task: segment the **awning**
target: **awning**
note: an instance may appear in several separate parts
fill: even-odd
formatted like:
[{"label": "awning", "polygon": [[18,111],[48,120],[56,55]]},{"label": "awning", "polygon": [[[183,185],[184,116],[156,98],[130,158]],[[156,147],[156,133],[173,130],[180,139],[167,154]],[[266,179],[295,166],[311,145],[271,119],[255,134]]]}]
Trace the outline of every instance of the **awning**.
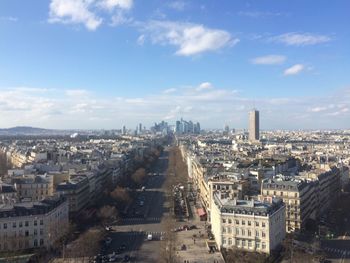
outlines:
[{"label": "awning", "polygon": [[206,216],[207,215],[204,209],[203,208],[199,208],[198,207],[197,212],[200,217],[202,216]]}]

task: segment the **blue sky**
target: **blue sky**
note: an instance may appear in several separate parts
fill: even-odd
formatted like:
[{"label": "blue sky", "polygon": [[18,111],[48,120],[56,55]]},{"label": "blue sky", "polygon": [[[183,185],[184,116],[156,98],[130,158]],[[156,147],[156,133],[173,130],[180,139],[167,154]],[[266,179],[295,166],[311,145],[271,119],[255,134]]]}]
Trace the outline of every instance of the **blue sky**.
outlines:
[{"label": "blue sky", "polygon": [[261,127],[267,129],[350,128],[350,69],[349,1],[306,1],[302,0],[290,1],[263,0],[249,1],[227,1],[96,0],[1,0],[0,5],[0,126],[30,125],[51,128],[119,128],[124,124],[131,128],[141,121],[147,126],[156,121],[165,120],[172,122],[181,117],[201,122],[204,128],[223,127],[225,123],[237,128],[246,128],[248,110],[255,106],[261,113]]}]

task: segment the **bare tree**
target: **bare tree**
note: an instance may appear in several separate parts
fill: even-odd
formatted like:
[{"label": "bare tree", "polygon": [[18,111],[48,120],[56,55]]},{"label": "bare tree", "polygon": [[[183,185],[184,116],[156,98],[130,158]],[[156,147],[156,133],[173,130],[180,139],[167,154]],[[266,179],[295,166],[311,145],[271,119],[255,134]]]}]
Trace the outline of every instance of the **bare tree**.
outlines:
[{"label": "bare tree", "polygon": [[128,204],[132,201],[132,198],[131,198],[129,193],[127,189],[126,189],[122,187],[118,186],[110,193],[111,197],[119,203]]},{"label": "bare tree", "polygon": [[66,253],[66,257],[87,257],[91,259],[98,253],[100,246],[101,241],[103,237],[103,232],[99,229],[90,229],[81,235],[78,239],[71,243],[67,249]]},{"label": "bare tree", "polygon": [[98,216],[101,220],[103,224],[107,224],[112,222],[117,219],[118,215],[118,211],[117,210],[114,206],[110,206],[106,205],[106,206],[101,207],[98,212]]},{"label": "bare tree", "polygon": [[133,173],[131,177],[134,182],[140,185],[143,181],[146,176],[146,172],[144,168],[140,168],[138,169]]}]

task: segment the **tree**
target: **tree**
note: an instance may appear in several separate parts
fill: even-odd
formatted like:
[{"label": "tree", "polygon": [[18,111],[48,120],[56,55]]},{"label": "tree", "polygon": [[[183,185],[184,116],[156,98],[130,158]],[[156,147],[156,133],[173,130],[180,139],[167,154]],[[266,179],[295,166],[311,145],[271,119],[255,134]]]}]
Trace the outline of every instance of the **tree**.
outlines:
[{"label": "tree", "polygon": [[82,234],[79,238],[70,244],[65,254],[65,257],[86,257],[91,258],[97,254],[99,250],[101,241],[103,237],[103,232],[99,229],[91,229]]},{"label": "tree", "polygon": [[144,168],[140,168],[138,169],[133,173],[131,177],[133,181],[137,184],[141,185],[143,181],[146,176],[146,172]]},{"label": "tree", "polygon": [[118,215],[118,213],[115,207],[113,206],[109,206],[107,205],[100,208],[97,215],[101,220],[103,224],[107,224],[112,222],[117,219]]},{"label": "tree", "polygon": [[131,203],[132,199],[129,193],[125,188],[118,186],[110,193],[110,196],[118,203],[127,204]]}]

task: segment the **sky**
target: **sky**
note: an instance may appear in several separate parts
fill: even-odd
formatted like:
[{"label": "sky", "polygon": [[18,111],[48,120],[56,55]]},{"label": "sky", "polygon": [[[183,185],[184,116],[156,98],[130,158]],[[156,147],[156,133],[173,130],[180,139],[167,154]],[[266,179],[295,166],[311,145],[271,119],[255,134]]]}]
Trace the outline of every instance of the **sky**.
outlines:
[{"label": "sky", "polygon": [[19,126],[30,126],[61,129],[117,129],[125,125],[132,129],[139,123],[149,127],[155,122],[167,121],[171,124],[182,117],[200,123],[203,128],[223,128],[226,123],[232,128],[247,128],[249,110],[256,107],[260,112],[260,125],[262,129],[350,129],[350,0],[319,1],[292,0],[236,0],[71,0],[0,0],[0,128]]}]

